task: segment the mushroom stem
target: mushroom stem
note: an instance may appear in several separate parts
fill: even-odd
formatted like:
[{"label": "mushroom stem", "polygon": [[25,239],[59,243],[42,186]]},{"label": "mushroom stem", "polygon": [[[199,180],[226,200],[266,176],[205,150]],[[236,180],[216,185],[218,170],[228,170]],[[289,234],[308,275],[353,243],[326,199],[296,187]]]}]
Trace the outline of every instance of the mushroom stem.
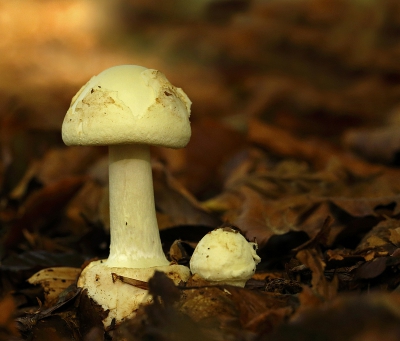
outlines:
[{"label": "mushroom stem", "polygon": [[163,252],[156,218],[149,146],[137,144],[135,145],[109,145],[109,179],[110,213],[110,255],[105,265],[112,267],[142,268],[168,265],[169,263]]}]

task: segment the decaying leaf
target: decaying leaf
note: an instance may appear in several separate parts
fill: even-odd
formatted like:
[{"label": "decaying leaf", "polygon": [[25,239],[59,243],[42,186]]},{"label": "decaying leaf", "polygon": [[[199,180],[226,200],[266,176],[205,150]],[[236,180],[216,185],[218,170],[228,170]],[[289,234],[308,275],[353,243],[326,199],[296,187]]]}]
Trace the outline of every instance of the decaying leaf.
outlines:
[{"label": "decaying leaf", "polygon": [[311,286],[313,290],[318,297],[322,301],[329,301],[336,296],[338,287],[338,282],[336,276],[330,281],[326,278],[324,272],[326,264],[319,253],[314,249],[309,250],[302,250],[297,253],[296,258],[300,260],[304,264],[312,271],[312,275]]},{"label": "decaying leaf", "polygon": [[287,317],[291,315],[296,304],[294,299],[292,303],[289,296],[273,294],[263,294],[234,287],[200,287],[195,289],[189,289],[184,291],[184,295],[180,303],[181,310],[203,325],[215,326],[224,329],[228,333],[233,333],[238,327],[238,322],[241,327],[248,331],[260,333],[268,333],[283,321]]},{"label": "decaying leaf", "polygon": [[[25,335],[35,335],[37,328],[41,332],[43,326],[48,327],[47,321],[52,321],[55,320],[57,324],[60,318],[65,321],[61,323],[66,326],[66,333],[74,333],[75,327],[73,323],[75,319],[75,312],[64,314],[62,311],[64,307],[68,311],[68,303],[75,300],[79,296],[81,289],[76,287],[76,285],[71,285],[60,293],[56,302],[50,307],[43,309],[40,307],[35,313],[28,313],[23,316],[16,319],[20,332]],[[50,322],[50,327],[55,334],[57,329],[51,326],[53,322]],[[68,324],[66,320],[70,321]]]},{"label": "decaying leaf", "polygon": [[18,332],[14,321],[15,315],[16,305],[14,300],[10,294],[3,297],[0,301],[0,339],[5,340],[9,339],[12,340],[12,338],[17,336]]},{"label": "decaying leaf", "polygon": [[385,294],[373,293],[353,296],[342,295],[338,297],[330,303],[314,310],[308,310],[297,316],[287,324],[283,325],[274,333],[268,336],[268,340],[276,341],[281,340],[286,341],[293,340],[293,334],[297,340],[328,340],[332,341],[347,340],[374,340],[395,341],[400,332],[399,323],[399,295],[395,293],[391,294]]},{"label": "decaying leaf", "polygon": [[379,257],[363,264],[359,267],[357,269],[355,273],[356,278],[359,279],[368,279],[375,278],[382,274],[385,270],[386,268],[386,264],[387,260],[386,257]]},{"label": "decaying leaf", "polygon": [[378,254],[385,255],[390,255],[397,249],[396,238],[398,229],[400,225],[398,220],[394,219],[387,219],[382,221],[371,229],[362,239],[358,245],[356,249],[357,253],[362,255],[369,251],[373,251]]},{"label": "decaying leaf", "polygon": [[387,164],[396,163],[396,156],[400,150],[400,142],[398,134],[399,127],[397,124],[368,130],[348,130],[343,137],[344,144],[349,148],[357,152],[370,160],[377,162],[382,162]]},{"label": "decaying leaf", "polygon": [[45,295],[45,307],[49,307],[53,305],[57,300],[60,294],[71,285],[76,283],[81,270],[80,268],[56,267],[58,268],[47,268],[42,270],[38,272],[28,279],[28,283],[35,285],[39,284],[43,287]]},{"label": "decaying leaf", "polygon": [[398,227],[393,229],[392,229],[388,232],[390,232],[390,236],[389,238],[390,242],[396,246],[396,247],[400,247],[400,227]]},{"label": "decaying leaf", "polygon": [[305,141],[298,139],[287,132],[278,128],[270,126],[257,120],[252,120],[249,129],[249,139],[254,142],[263,146],[278,155],[306,160],[315,166],[316,169],[324,169],[333,157],[341,160],[342,164],[356,174],[363,175],[370,175],[384,170],[384,166],[369,164],[352,156],[342,152],[325,142],[321,141]]},{"label": "decaying leaf", "polygon": [[165,219],[164,222],[159,219],[160,225],[159,227],[161,230],[172,226],[181,225],[186,225],[195,224],[214,227],[219,225],[219,220],[217,219],[204,209],[193,196],[180,183],[176,181],[162,164],[158,163],[152,165],[154,180],[155,201],[159,212],[166,214],[169,219]]},{"label": "decaying leaf", "polygon": [[12,224],[8,231],[8,235],[4,243],[7,248],[13,247],[16,243],[20,242],[23,235],[23,230],[34,231],[41,227],[52,218],[54,218],[65,206],[68,203],[81,187],[86,179],[87,178],[83,176],[65,178],[41,189],[32,194],[27,200],[20,214]]},{"label": "decaying leaf", "polygon": [[193,252],[194,248],[193,248],[189,251],[190,246],[189,243],[180,241],[182,240],[175,240],[173,244],[171,246],[169,252],[169,256],[172,261],[182,265],[187,265],[189,264],[190,256]]}]

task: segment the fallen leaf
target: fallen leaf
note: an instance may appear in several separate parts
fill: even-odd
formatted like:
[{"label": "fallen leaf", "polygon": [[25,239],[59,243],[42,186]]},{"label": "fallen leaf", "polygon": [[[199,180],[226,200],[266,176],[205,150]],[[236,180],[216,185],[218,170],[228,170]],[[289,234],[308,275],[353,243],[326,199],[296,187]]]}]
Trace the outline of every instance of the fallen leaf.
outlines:
[{"label": "fallen leaf", "polygon": [[38,321],[33,327],[31,331],[31,341],[56,341],[75,340],[77,335],[74,334],[74,331],[68,323],[62,317],[57,315],[53,315],[42,319]]},{"label": "fallen leaf", "polygon": [[226,290],[232,295],[231,299],[237,306],[239,314],[239,320],[243,328],[261,335],[262,334],[270,333],[291,316],[297,307],[298,302],[289,295],[284,295],[264,292],[252,291],[235,287],[226,287]]},{"label": "fallen leaf", "polygon": [[49,307],[54,304],[57,300],[59,295],[72,284],[76,284],[79,275],[82,269],[78,268],[62,267],[58,267],[56,268],[48,268],[41,270],[29,278],[28,281],[31,284],[35,285],[39,284],[43,287],[45,295],[45,307]]},{"label": "fallen leaf", "polygon": [[378,165],[370,164],[357,158],[342,152],[323,141],[312,141],[302,140],[281,129],[272,126],[254,119],[249,122],[249,140],[262,146],[275,154],[282,156],[305,160],[313,164],[316,169],[324,169],[329,163],[332,158],[338,158],[345,167],[355,174],[362,175],[370,175],[378,173],[385,170],[385,167]]},{"label": "fallen leaf", "polygon": [[[67,307],[70,302],[75,300],[79,295],[81,291],[81,288],[77,288],[76,285],[71,285],[59,294],[57,302],[53,305],[43,310],[41,306],[36,312],[32,313],[28,313],[23,316],[16,319],[16,321],[18,324],[18,329],[24,334],[28,334],[32,335],[36,333],[37,330],[40,334],[43,326],[47,326],[47,321],[52,320],[58,321],[62,314],[61,310],[66,307]],[[75,318],[74,313],[71,314],[65,314],[66,319],[63,321],[69,320],[70,322],[65,324],[69,327],[74,327],[72,328],[68,328],[68,332],[75,332],[74,322]],[[52,332],[56,332],[53,327]]]},{"label": "fallen leaf", "polygon": [[316,250],[312,249],[313,250],[302,250],[297,253],[296,258],[300,260],[304,264],[312,271],[312,275],[311,286],[316,295],[323,301],[328,301],[335,297],[337,293],[338,286],[338,282],[335,276],[332,281],[328,281],[324,272],[326,264]]},{"label": "fallen leaf", "polygon": [[219,179],[218,169],[223,166],[223,161],[226,160],[245,144],[245,135],[240,133],[216,120],[209,117],[203,118],[192,124],[192,136],[186,150],[187,160],[187,167],[186,171],[187,177],[183,182],[186,188],[198,197],[210,196],[206,191],[214,191],[218,186],[218,177]]},{"label": "fallen leaf", "polygon": [[355,273],[355,278],[358,279],[368,279],[375,278],[382,274],[385,271],[386,267],[387,258],[385,257],[378,257],[376,258],[359,266]]},{"label": "fallen leaf", "polygon": [[392,125],[388,126],[383,126],[379,128],[364,130],[356,129],[346,131],[343,137],[343,143],[348,148],[355,151],[369,160],[377,162],[382,162],[388,164],[395,162],[396,155],[400,150],[400,140],[398,134],[399,127],[396,125]]},{"label": "fallen leaf", "polygon": [[194,250],[194,247],[191,247],[188,242],[184,242],[180,240],[175,240],[171,246],[169,252],[169,256],[172,261],[177,263],[177,264],[189,266],[190,257]]},{"label": "fallen leaf", "polygon": [[307,310],[298,315],[295,315],[289,323],[281,326],[273,334],[268,336],[268,340],[277,341],[286,341],[293,340],[293,335],[296,335],[296,340],[327,340],[331,341],[348,340],[374,340],[395,341],[400,332],[399,323],[399,296],[396,292],[391,294],[385,293],[371,293],[352,296],[346,295],[339,296],[331,302],[313,310]]},{"label": "fallen leaf", "polygon": [[14,221],[9,229],[8,234],[4,242],[5,248],[11,248],[21,241],[23,234],[23,229],[27,229],[29,231],[34,231],[40,228],[43,224],[56,216],[67,204],[82,186],[87,178],[83,176],[66,178],[45,187],[35,192],[28,198],[24,204],[19,217]]},{"label": "fallen leaf", "polygon": [[17,254],[14,254],[7,257],[2,261],[1,268],[2,276],[8,278],[14,283],[26,283],[26,280],[39,270],[52,267],[80,267],[83,263],[85,259],[81,254],[75,252],[63,253],[53,253],[45,251],[28,251]]},{"label": "fallen leaf", "polygon": [[16,311],[16,305],[12,296],[9,294],[5,296],[0,300],[0,325],[1,329],[0,336],[5,339],[7,336],[11,339],[19,335],[18,331],[14,322]]},{"label": "fallen leaf", "polygon": [[239,320],[239,313],[235,304],[232,300],[231,295],[228,288],[226,291],[221,287],[213,286],[205,286],[207,287],[193,288],[189,288],[184,291],[184,296],[179,305],[179,309],[184,313],[191,317],[195,322],[208,321],[214,321],[214,323],[223,325],[225,320]]},{"label": "fallen leaf", "polygon": [[328,242],[328,238],[330,231],[330,225],[332,221],[331,217],[329,215],[325,220],[321,228],[321,229],[315,236],[305,243],[293,249],[293,252],[297,252],[304,249],[311,249],[315,248],[320,245],[325,246],[327,246]]},{"label": "fallen leaf", "polygon": [[380,222],[369,231],[362,239],[358,245],[356,249],[356,254],[362,255],[371,250],[375,251],[375,253],[384,252],[391,254],[394,252],[397,247],[396,244],[391,241],[392,236],[396,236],[396,230],[399,225],[399,221],[395,219],[387,219]]},{"label": "fallen leaf", "polygon": [[155,200],[157,209],[168,216],[168,224],[159,225],[160,230],[177,225],[188,225],[192,224],[216,227],[221,222],[217,219],[201,206],[195,198],[180,183],[176,181],[161,163],[153,164],[153,179],[155,195]]},{"label": "fallen leaf", "polygon": [[395,228],[390,230],[389,229],[390,235],[389,239],[391,243],[392,243],[398,247],[400,247],[400,227]]}]

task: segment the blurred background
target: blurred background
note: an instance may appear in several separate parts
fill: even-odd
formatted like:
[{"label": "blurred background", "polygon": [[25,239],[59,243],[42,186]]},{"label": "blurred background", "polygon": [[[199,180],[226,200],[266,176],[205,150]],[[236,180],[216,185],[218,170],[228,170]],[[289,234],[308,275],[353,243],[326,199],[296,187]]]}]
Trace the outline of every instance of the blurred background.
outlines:
[{"label": "blurred background", "polygon": [[[155,150],[154,155],[164,161],[172,172],[192,193],[204,200],[216,192],[213,186],[221,161],[245,143],[249,120],[256,118],[301,137],[320,136],[342,146],[350,129],[369,128],[396,122],[400,96],[400,41],[400,2],[396,0],[117,0],[0,0],[0,142],[1,148],[0,171],[0,188],[3,195],[15,188],[33,160],[42,158],[49,149],[63,146],[60,136],[60,127],[72,97],[90,77],[113,65],[124,64],[137,64],[161,70],[173,84],[184,89],[193,103],[192,112],[193,138],[185,151]],[[390,155],[384,162],[397,162]]]}]

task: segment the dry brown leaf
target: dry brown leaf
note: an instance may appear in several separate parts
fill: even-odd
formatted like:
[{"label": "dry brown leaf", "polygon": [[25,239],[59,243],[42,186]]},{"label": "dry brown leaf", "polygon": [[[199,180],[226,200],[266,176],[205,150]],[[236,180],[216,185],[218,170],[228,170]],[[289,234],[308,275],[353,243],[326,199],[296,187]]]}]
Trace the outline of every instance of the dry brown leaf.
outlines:
[{"label": "dry brown leaf", "polygon": [[55,148],[51,149],[44,155],[42,159],[33,161],[26,171],[22,179],[12,191],[9,195],[11,199],[18,200],[22,199],[25,194],[26,196],[29,183],[33,180],[38,181],[40,184],[45,186],[61,180],[68,177],[84,175],[91,164],[95,162],[103,153],[103,148],[93,147],[70,147],[66,148]]},{"label": "dry brown leaf", "polygon": [[204,286],[197,288],[188,288],[183,291],[183,296],[179,302],[180,310],[187,314],[195,321],[205,324],[212,322],[227,332],[231,329],[235,330],[240,326],[245,329],[257,333],[269,333],[274,329],[293,313],[296,303],[289,295],[284,295],[254,291],[246,289],[229,286]]},{"label": "dry brown leaf", "polygon": [[386,253],[391,254],[395,251],[397,247],[396,243],[393,243],[391,239],[396,237],[397,230],[399,227],[399,221],[395,219],[387,219],[380,222],[369,231],[362,239],[355,250],[355,254],[363,255],[371,251],[371,250],[377,253]]},{"label": "dry brown leaf", "polygon": [[375,278],[381,275],[386,269],[387,258],[385,257],[378,257],[362,264],[356,269],[355,274],[355,278],[358,279],[370,279]]},{"label": "dry brown leaf", "polygon": [[296,258],[308,267],[312,271],[312,275],[311,286],[314,292],[321,301],[321,302],[330,300],[336,296],[338,287],[338,282],[335,276],[332,281],[328,281],[324,274],[325,267],[326,265],[320,254],[314,249],[309,250],[302,250],[297,253]]},{"label": "dry brown leaf", "polygon": [[189,246],[189,243],[183,242],[180,240],[175,240],[171,246],[169,250],[169,258],[174,262],[181,265],[185,265],[189,266],[190,256],[187,250],[190,247],[192,252],[193,252],[194,248]]},{"label": "dry brown leaf", "polygon": [[237,305],[240,316],[239,319],[241,324],[246,330],[250,330],[257,333],[269,333],[293,314],[296,303],[289,295],[283,295],[271,293],[265,293],[256,291],[252,291],[235,287],[227,287],[226,289],[232,296],[232,301]]},{"label": "dry brown leaf", "polygon": [[254,173],[258,173],[264,171],[266,172],[268,168],[268,162],[270,161],[268,155],[258,148],[249,147],[240,151],[233,156],[231,160],[226,163],[223,168],[223,180],[225,189],[234,188],[239,183],[243,183],[243,179],[246,179]]},{"label": "dry brown leaf", "polygon": [[328,241],[331,229],[332,218],[329,216],[327,216],[319,232],[313,237],[311,239],[292,250],[292,251],[297,253],[298,251],[306,249],[315,249],[319,247],[320,246],[325,246],[325,248],[328,244]]},{"label": "dry brown leaf", "polygon": [[230,319],[238,319],[239,313],[235,304],[232,302],[230,293],[219,287],[213,286],[207,286],[209,287],[187,289],[184,293],[184,297],[180,302],[180,310],[192,318],[193,320],[198,322],[202,320],[224,318],[228,317]]},{"label": "dry brown leaf", "polygon": [[340,261],[344,259],[344,257],[342,253],[340,251],[336,250],[327,250],[326,255],[327,253],[328,259],[326,260],[330,261],[333,260]]},{"label": "dry brown leaf", "polygon": [[400,247],[400,227],[399,227],[389,230],[390,236],[389,235],[389,240],[390,242],[398,247]]},{"label": "dry brown leaf", "polygon": [[161,220],[159,220],[159,228],[162,229],[177,225],[201,225],[217,227],[220,223],[219,220],[214,217],[205,209],[198,202],[193,195],[189,193],[187,189],[175,179],[171,175],[165,167],[160,163],[153,163],[153,180],[156,206],[159,212],[163,213],[168,217]]},{"label": "dry brown leaf", "polygon": [[65,208],[67,204],[73,197],[85,182],[87,178],[83,176],[78,176],[76,177],[68,177],[47,186],[37,191],[30,195],[20,210],[20,215],[12,223],[5,241],[5,246],[9,248],[16,245],[20,241],[23,236],[23,230],[26,229],[32,232],[40,228],[43,224],[51,219],[58,214]]},{"label": "dry brown leaf", "polygon": [[273,153],[283,157],[289,157],[308,161],[317,169],[324,169],[329,163],[332,158],[338,158],[344,166],[349,170],[355,174],[366,176],[378,173],[384,170],[383,166],[376,165],[367,163],[341,151],[325,142],[320,140],[318,141],[302,140],[281,129],[272,126],[255,119],[252,119],[249,123],[249,131],[248,136],[249,140],[262,146]]},{"label": "dry brown leaf", "polygon": [[339,296],[334,300],[314,309],[299,311],[289,323],[283,325],[274,333],[268,337],[268,340],[277,341],[288,341],[293,340],[293,335],[299,340],[330,340],[334,341],[349,340],[366,340],[370,341],[375,340],[393,341],[397,340],[400,332],[399,323],[399,297],[398,293],[364,293],[366,294],[348,295],[344,294]]},{"label": "dry brown leaf", "polygon": [[10,294],[3,297],[0,301],[0,325],[1,329],[0,333],[0,337],[4,337],[4,339],[11,339],[11,337],[19,335],[14,320],[17,306],[13,298]]},{"label": "dry brown leaf", "polygon": [[71,285],[76,283],[79,275],[81,272],[81,268],[59,267],[56,268],[47,268],[40,271],[36,273],[28,279],[28,283],[35,285],[39,284],[43,287],[45,295],[45,307],[50,307],[56,303],[60,294]]},{"label": "dry brown leaf", "polygon": [[218,181],[220,177],[221,168],[224,162],[245,145],[245,135],[234,130],[214,119],[208,118],[195,121],[192,125],[192,137],[186,149],[187,163],[186,174],[186,178],[183,182],[188,190],[196,195],[204,195],[206,190],[212,190],[218,187]]},{"label": "dry brown leaf", "polygon": [[392,126],[383,127],[371,130],[350,130],[345,133],[343,137],[343,142],[346,147],[357,152],[358,153],[368,159],[377,162],[382,162],[388,164],[395,162],[396,155],[400,150],[400,138],[398,132],[400,127],[391,125]]},{"label": "dry brown leaf", "polygon": [[87,223],[90,222],[94,224],[101,222],[105,229],[109,231],[109,216],[108,193],[107,189],[92,179],[88,179],[72,199],[68,202],[65,212],[66,217],[71,221],[68,225],[70,231],[75,235],[82,235],[87,229]]},{"label": "dry brown leaf", "polygon": [[256,240],[259,246],[262,247],[272,235],[285,233],[286,231],[281,230],[282,226],[275,223],[273,216],[267,214],[267,204],[258,193],[246,187],[243,187],[240,194],[244,198],[241,211],[237,212],[237,217],[232,222],[233,225],[239,227],[241,231],[243,231],[247,239],[252,241]]},{"label": "dry brown leaf", "polygon": [[[387,211],[391,213],[394,216],[400,213],[400,195],[397,195],[389,197],[369,197],[369,189],[370,188],[366,187],[364,195],[359,197],[348,198],[344,197],[340,197],[328,198],[329,201],[341,209],[354,217],[379,216],[380,214],[379,210],[387,207]],[[372,196],[376,193],[371,192]],[[394,208],[390,209],[392,205]]]},{"label": "dry brown leaf", "polygon": [[266,200],[258,193],[250,189],[243,187],[241,193],[244,197],[243,208],[232,223],[243,231],[248,239],[253,241],[255,238],[262,248],[273,235],[282,235],[290,231],[305,231],[311,238],[317,234],[326,218],[330,214],[329,207],[321,201],[321,199],[312,197],[312,195],[301,195],[284,197],[277,200]]}]

